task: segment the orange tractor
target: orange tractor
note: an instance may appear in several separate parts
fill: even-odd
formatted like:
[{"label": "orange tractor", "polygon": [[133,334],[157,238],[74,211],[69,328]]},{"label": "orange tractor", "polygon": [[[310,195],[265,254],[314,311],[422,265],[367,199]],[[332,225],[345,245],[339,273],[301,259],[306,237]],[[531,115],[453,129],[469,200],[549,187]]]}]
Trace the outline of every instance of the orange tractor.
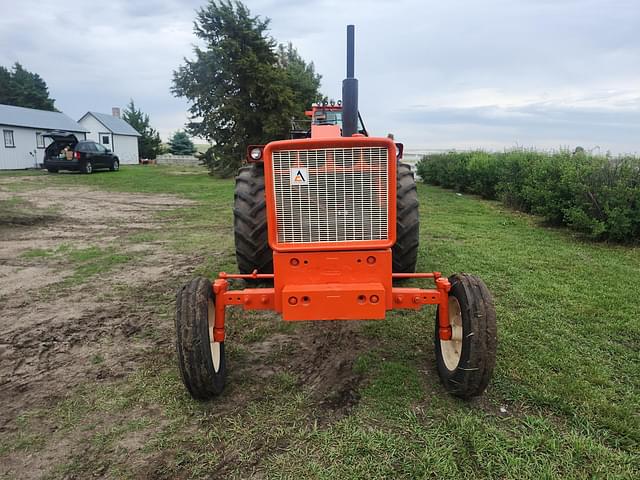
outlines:
[{"label": "orange tractor", "polygon": [[[388,138],[369,137],[358,113],[358,85],[354,75],[354,27],[347,26],[347,77],[343,82],[343,101],[337,105],[318,104],[310,111],[311,129],[293,132],[292,139],[247,148],[248,165],[241,169],[236,180],[234,220],[238,274],[220,273],[217,279],[195,278],[178,292],[176,309],[177,351],[181,375],[186,388],[195,399],[210,399],[221,393],[226,381],[225,336],[225,314],[227,306],[240,306],[245,310],[270,310],[280,313],[284,321],[385,319],[386,312],[395,309],[421,310],[424,305],[436,305],[435,350],[438,374],[445,388],[456,396],[467,398],[481,394],[489,382],[495,363],[497,329],[495,312],[490,292],[478,277],[466,274],[443,277],[439,272],[415,273],[419,239],[418,202],[414,178],[409,166],[399,162],[403,147]],[[393,281],[409,278],[433,281],[433,288],[395,287]],[[237,279],[270,282],[272,286],[231,290],[230,283]]]}]

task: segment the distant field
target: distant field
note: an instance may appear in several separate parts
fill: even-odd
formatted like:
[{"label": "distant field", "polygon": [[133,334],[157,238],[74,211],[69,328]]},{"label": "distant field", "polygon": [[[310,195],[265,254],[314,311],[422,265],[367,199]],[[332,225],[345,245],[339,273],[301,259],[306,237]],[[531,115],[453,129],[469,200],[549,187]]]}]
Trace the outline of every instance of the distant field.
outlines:
[{"label": "distant field", "polygon": [[[205,153],[210,147],[210,145],[205,143],[205,144],[194,143],[195,149],[196,147],[197,152],[201,153]],[[164,147],[167,152],[169,148],[169,147],[168,143],[163,143],[163,147]]]},{"label": "distant field", "polygon": [[[640,478],[640,313],[640,248],[587,243],[564,230],[541,227],[537,218],[509,210],[499,203],[420,184],[421,220],[420,270],[480,274],[494,294],[498,316],[498,357],[494,380],[483,397],[467,403],[448,396],[438,382],[433,351],[434,311],[392,313],[382,322],[285,324],[271,314],[234,311],[228,316],[229,384],[221,398],[204,404],[191,400],[180,382],[173,346],[174,290],[193,276],[234,270],[232,223],[233,181],[212,179],[202,169],[126,166],[118,173],[0,176],[0,211],[31,221],[0,224],[0,264],[10,265],[15,279],[39,268],[58,273],[56,291],[25,281],[23,290],[3,295],[0,313],[0,345],[15,347],[3,360],[0,383],[5,394],[0,396],[0,474],[22,478],[229,478],[352,479],[391,478],[501,479]],[[23,327],[41,318],[37,332]],[[14,288],[0,278],[2,293]]]}]

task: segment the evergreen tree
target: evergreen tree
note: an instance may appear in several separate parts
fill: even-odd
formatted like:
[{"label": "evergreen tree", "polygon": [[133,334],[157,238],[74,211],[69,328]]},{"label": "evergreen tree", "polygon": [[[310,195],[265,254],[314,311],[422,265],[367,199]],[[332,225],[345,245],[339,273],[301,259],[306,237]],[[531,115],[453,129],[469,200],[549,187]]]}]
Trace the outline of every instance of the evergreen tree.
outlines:
[{"label": "evergreen tree", "polygon": [[14,105],[15,101],[13,97],[14,95],[14,87],[11,72],[3,66],[0,66],[0,104]]},{"label": "evergreen tree", "polygon": [[[269,20],[252,15],[246,6],[239,1],[221,0],[210,0],[206,6],[198,10],[195,23],[195,34],[204,46],[194,48],[195,60],[188,60],[174,72],[172,92],[179,97],[186,97],[191,103],[190,112],[192,121],[187,127],[188,132],[208,140],[214,144],[202,158],[212,172],[222,176],[234,175],[244,158],[246,146],[250,144],[261,144],[276,139],[286,138],[292,117],[300,116],[308,105],[301,107],[302,100],[308,97],[307,93],[298,95],[297,71],[300,65],[287,57],[279,59],[275,41],[267,35]],[[297,66],[289,71],[284,64]]]},{"label": "evergreen tree", "polygon": [[149,159],[155,159],[163,150],[161,139],[157,131],[150,126],[149,114],[144,114],[141,110],[136,108],[132,98],[123,111],[122,118],[142,135],[138,139],[139,152],[140,158]]},{"label": "evergreen tree", "polygon": [[20,63],[16,62],[11,70],[4,67],[0,66],[0,104],[11,105],[44,110],[55,111],[54,100],[50,98],[48,88],[45,82],[38,74],[30,72],[22,67]]},{"label": "evergreen tree", "polygon": [[323,100],[323,96],[319,91],[321,80],[321,76],[315,72],[315,68],[313,62],[307,64],[290,42],[286,45],[279,45],[277,53],[278,65],[285,71],[287,84],[292,91],[294,96],[294,103],[295,107],[294,112],[297,118],[304,118],[304,111],[309,109],[312,103],[318,102]]},{"label": "evergreen tree", "polygon": [[185,131],[176,131],[172,137],[169,141],[169,149],[172,154],[177,155],[191,155],[195,153],[196,149],[193,143]]}]

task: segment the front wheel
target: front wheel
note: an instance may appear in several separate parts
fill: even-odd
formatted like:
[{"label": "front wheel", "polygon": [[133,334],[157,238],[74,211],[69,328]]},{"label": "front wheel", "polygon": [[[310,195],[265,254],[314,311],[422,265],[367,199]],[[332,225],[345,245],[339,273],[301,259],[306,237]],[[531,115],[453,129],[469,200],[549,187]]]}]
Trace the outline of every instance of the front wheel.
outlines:
[{"label": "front wheel", "polygon": [[199,277],[193,280],[181,288],[177,295],[175,324],[176,328],[176,347],[180,372],[184,385],[194,399],[207,400],[215,397],[223,391],[226,380],[226,366],[224,342],[214,342],[213,331],[215,319],[215,300],[212,289],[212,284],[208,279]]},{"label": "front wheel", "polygon": [[435,349],[438,374],[443,385],[451,394],[463,398],[468,398],[482,394],[490,380],[496,360],[497,330],[495,310],[491,294],[482,280],[476,276],[464,274],[457,274],[449,277],[451,288],[449,295],[449,319],[452,331],[451,339],[447,341],[439,339],[438,312],[436,312],[435,339]]},{"label": "front wheel", "polygon": [[119,169],[119,163],[118,159],[114,159],[110,167],[110,170],[113,171],[118,171]]}]

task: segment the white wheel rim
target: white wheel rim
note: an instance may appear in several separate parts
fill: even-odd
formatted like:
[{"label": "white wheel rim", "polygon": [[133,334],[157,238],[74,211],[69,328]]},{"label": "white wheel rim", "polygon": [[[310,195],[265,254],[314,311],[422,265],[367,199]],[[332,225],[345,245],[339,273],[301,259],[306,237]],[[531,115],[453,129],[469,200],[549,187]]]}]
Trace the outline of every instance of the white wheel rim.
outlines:
[{"label": "white wheel rim", "polygon": [[86,171],[89,173],[91,173],[92,169],[92,166],[90,162],[88,162],[86,166]]},{"label": "white wheel rim", "polygon": [[460,361],[462,348],[463,332],[461,308],[457,299],[453,296],[449,296],[449,320],[452,332],[451,339],[446,341],[440,340],[441,351],[443,360],[447,369],[451,371],[456,369]]},{"label": "white wheel rim", "polygon": [[119,168],[119,163],[120,162],[116,161],[114,163],[114,170],[118,170]]},{"label": "white wheel rim", "polygon": [[218,373],[220,367],[221,359],[221,351],[220,342],[215,342],[214,337],[215,309],[213,301],[209,298],[207,308],[208,306],[208,320],[210,348],[211,357],[215,373]]}]

